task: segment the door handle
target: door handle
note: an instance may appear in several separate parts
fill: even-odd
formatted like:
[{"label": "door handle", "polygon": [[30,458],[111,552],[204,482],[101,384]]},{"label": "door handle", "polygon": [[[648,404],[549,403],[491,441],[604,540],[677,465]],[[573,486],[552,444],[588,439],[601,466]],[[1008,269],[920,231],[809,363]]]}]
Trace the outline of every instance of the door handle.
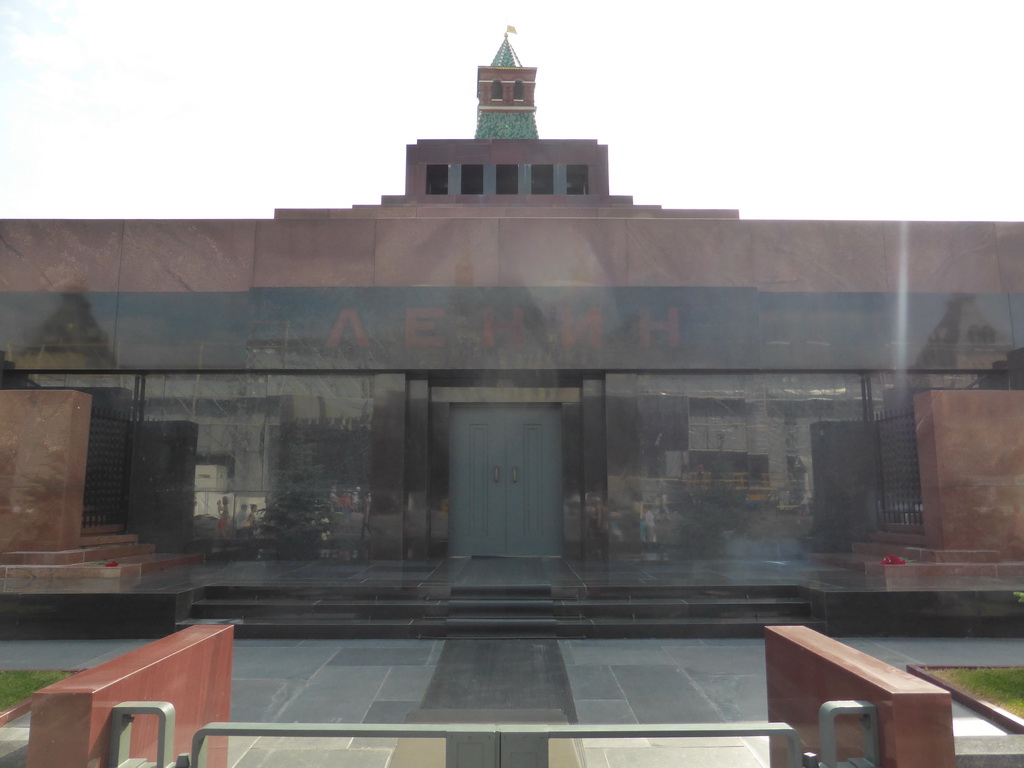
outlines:
[{"label": "door handle", "polygon": [[518,467],[514,466],[512,468],[512,482],[514,483],[518,482]]},{"label": "door handle", "polygon": [[497,465],[495,465],[493,471],[493,478],[495,483],[500,482],[500,467]]}]

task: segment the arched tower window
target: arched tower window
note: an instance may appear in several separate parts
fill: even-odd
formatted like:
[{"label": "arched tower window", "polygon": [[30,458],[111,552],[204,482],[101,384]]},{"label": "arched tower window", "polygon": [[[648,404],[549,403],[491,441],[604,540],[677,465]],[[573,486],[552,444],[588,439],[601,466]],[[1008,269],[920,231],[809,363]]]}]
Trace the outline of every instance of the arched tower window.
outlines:
[{"label": "arched tower window", "polygon": [[514,100],[520,101],[524,100],[524,86],[523,81],[519,80],[514,82],[513,92],[513,96]]},{"label": "arched tower window", "polygon": [[491,86],[491,100],[503,100],[503,94],[502,83],[498,80],[493,80]]}]

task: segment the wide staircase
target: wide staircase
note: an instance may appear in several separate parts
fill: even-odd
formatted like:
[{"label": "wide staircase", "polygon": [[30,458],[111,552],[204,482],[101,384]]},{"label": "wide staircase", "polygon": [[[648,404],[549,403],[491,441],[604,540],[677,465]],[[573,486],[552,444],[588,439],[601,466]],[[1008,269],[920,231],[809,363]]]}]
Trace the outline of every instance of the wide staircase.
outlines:
[{"label": "wide staircase", "polygon": [[469,568],[447,580],[404,585],[295,585],[281,584],[208,586],[195,591],[190,615],[178,628],[201,623],[233,623],[238,638],[619,638],[642,637],[687,638],[762,637],[765,625],[797,624],[823,630],[825,623],[813,615],[811,603],[801,587],[789,585],[719,586],[619,584],[588,585],[582,582],[552,581],[526,563],[499,562]]}]

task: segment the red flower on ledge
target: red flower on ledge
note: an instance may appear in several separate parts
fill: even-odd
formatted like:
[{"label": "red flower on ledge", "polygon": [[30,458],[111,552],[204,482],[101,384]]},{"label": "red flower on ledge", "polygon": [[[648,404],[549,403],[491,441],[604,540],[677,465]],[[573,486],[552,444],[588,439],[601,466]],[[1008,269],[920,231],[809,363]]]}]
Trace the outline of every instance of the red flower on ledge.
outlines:
[{"label": "red flower on ledge", "polygon": [[906,560],[901,557],[893,555],[887,555],[881,559],[881,565],[902,565],[906,564]]},{"label": "red flower on ledge", "polygon": [[103,567],[116,567],[120,564],[116,561],[112,560],[105,563]]}]

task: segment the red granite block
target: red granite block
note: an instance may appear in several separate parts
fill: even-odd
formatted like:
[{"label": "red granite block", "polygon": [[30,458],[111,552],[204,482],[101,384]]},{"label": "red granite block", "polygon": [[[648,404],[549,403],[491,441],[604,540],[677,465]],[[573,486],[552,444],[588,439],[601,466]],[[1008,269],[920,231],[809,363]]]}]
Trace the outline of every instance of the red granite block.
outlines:
[{"label": "red granite block", "polygon": [[1024,470],[1024,447],[1019,438],[1024,428],[1024,392],[1001,390],[946,390],[921,393],[914,398],[926,540],[930,549],[997,550],[1003,560],[1024,560],[1024,486],[1018,480]]},{"label": "red granite block", "polygon": [[[807,749],[820,753],[818,737],[818,715],[821,704],[827,701],[852,699],[869,701],[877,706],[880,737],[881,764],[883,768],[954,768],[956,762],[953,741],[951,698],[948,692],[805,627],[766,627],[765,646],[769,721],[787,722],[798,730]],[[850,718],[838,720],[839,760],[863,755],[860,726]],[[777,765],[778,756],[773,753],[773,765]]]},{"label": "red granite block", "polygon": [[307,287],[368,286],[373,285],[375,221],[371,219],[334,219],[320,220],[283,219],[257,223],[253,285],[257,287]]},{"label": "red granite block", "polygon": [[[112,707],[126,701],[166,701],[174,705],[176,720],[174,753],[190,752],[192,733],[209,722],[229,721],[232,671],[233,626],[197,626],[173,634],[40,690],[33,694],[27,768],[106,768],[108,763]],[[133,724],[131,756],[156,760],[156,717],[139,716]],[[209,766],[214,767],[227,765],[226,743],[211,742]]]},{"label": "red granite block", "polygon": [[1009,293],[1024,293],[1024,223],[1015,222],[1013,223],[995,223],[995,227],[1000,275],[1002,286],[1002,291]]},{"label": "red granite block", "polygon": [[878,292],[887,290],[883,225],[872,222],[779,221],[750,221],[752,271],[755,283],[760,290],[791,292],[816,291],[854,292]]},{"label": "red granite block", "polygon": [[505,219],[500,222],[500,281],[506,286],[626,286],[628,274],[625,241],[625,221],[618,220],[596,219]]},{"label": "red granite block", "polygon": [[490,286],[498,283],[498,221],[493,219],[411,219],[381,221],[377,223],[376,257],[374,281],[376,286]]},{"label": "red granite block", "polygon": [[123,221],[84,221],[10,220],[0,222],[0,291],[110,292],[118,290],[118,275]]},{"label": "red granite block", "polygon": [[629,259],[629,285],[634,286],[654,286],[747,287],[755,285],[751,256],[751,231],[748,222],[674,219],[643,219],[626,221],[627,244]]},{"label": "red granite block", "polygon": [[885,260],[889,291],[899,291],[901,265],[905,253],[906,265],[907,289],[915,292],[948,293],[998,293],[1003,290],[996,244],[996,232],[994,223],[952,222],[889,222],[884,224]]},{"label": "red granite block", "polygon": [[191,221],[129,221],[125,223],[124,241],[119,290],[148,292],[207,291],[247,291],[252,283],[256,223],[252,221],[195,220]]},{"label": "red granite block", "polygon": [[92,396],[80,392],[63,390],[0,390],[0,552],[17,551],[61,551],[76,548],[80,539],[91,405]]}]

